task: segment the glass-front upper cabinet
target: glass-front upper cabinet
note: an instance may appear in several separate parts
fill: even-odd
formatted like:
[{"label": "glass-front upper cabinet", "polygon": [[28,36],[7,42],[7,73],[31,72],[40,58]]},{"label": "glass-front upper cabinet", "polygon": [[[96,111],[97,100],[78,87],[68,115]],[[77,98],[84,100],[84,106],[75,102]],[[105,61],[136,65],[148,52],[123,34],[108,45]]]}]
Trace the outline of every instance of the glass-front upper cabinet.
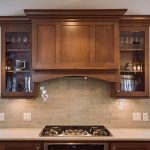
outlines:
[{"label": "glass-front upper cabinet", "polygon": [[120,90],[124,92],[143,91],[145,91],[145,84],[144,80],[145,72],[144,66],[145,62],[144,51],[144,42],[145,40],[144,36],[144,32],[140,31],[138,32],[121,32],[121,42],[120,40],[121,45],[120,50],[121,53],[120,58],[121,56],[120,63],[121,61],[120,68],[120,76],[121,78],[120,87],[121,85]]},{"label": "glass-front upper cabinet", "polygon": [[149,75],[148,77],[149,72],[148,61],[149,57],[148,50],[148,28],[146,27],[121,27],[120,38],[120,84],[119,82],[117,94],[120,97],[148,97],[149,93],[149,88],[148,90],[149,84]]},{"label": "glass-front upper cabinet", "polygon": [[23,97],[34,96],[34,85],[32,82],[31,75],[31,29],[29,28],[24,28],[16,27],[10,28],[2,28],[2,86],[2,97],[19,97],[19,98]]}]

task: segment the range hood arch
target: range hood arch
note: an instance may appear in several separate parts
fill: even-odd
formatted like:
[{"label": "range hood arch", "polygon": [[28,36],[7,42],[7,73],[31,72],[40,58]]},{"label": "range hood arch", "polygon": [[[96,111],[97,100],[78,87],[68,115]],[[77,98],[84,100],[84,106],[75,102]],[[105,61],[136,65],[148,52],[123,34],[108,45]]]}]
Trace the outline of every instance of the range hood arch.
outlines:
[{"label": "range hood arch", "polygon": [[47,80],[52,79],[58,78],[71,76],[71,77],[75,76],[80,77],[88,77],[93,78],[100,79],[110,82],[119,82],[118,70],[107,71],[101,72],[103,71],[96,71],[90,72],[92,71],[88,71],[82,70],[84,71],[74,70],[75,71],[71,70],[57,70],[59,71],[53,70],[52,71],[46,70],[33,70],[32,75],[33,73],[32,81],[35,82],[42,82]]}]

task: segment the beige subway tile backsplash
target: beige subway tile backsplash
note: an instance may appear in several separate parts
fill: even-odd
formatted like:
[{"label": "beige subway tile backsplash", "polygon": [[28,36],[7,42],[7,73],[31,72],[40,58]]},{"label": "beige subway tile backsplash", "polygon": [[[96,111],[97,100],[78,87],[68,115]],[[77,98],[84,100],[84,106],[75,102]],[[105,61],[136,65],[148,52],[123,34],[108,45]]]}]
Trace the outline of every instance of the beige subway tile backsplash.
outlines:
[{"label": "beige subway tile backsplash", "polygon": [[[150,99],[115,99],[110,97],[110,83],[105,81],[91,78],[85,79],[81,77],[65,77],[47,81],[40,84],[40,86],[44,86],[48,93],[48,98],[45,102],[40,95],[40,90],[38,98],[32,99],[0,99],[0,112],[5,112],[5,121],[0,122],[0,127],[44,127],[46,124],[53,125],[104,125],[108,127],[135,127],[148,128],[150,125],[150,121],[146,122],[141,121],[139,122],[132,121],[132,112],[145,112],[150,113]],[[27,122],[23,121],[23,112],[30,112],[32,115],[32,122]]]}]

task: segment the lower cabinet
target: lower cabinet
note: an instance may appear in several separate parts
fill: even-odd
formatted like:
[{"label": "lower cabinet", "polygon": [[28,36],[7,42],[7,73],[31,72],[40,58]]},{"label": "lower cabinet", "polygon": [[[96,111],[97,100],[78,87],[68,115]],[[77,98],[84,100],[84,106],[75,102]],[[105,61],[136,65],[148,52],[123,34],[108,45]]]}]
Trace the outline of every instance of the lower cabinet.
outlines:
[{"label": "lower cabinet", "polygon": [[111,143],[111,150],[150,150],[150,142],[117,142],[115,143]]},{"label": "lower cabinet", "polygon": [[[4,142],[0,142],[0,150],[44,150],[44,142],[36,141],[24,141],[26,142],[20,141],[2,141]],[[109,145],[108,150],[150,150],[150,142],[108,142],[110,146]],[[93,149],[91,150],[96,150],[94,149]]]},{"label": "lower cabinet", "polygon": [[0,142],[0,150],[43,150],[43,146],[44,147],[42,143],[43,142]]}]

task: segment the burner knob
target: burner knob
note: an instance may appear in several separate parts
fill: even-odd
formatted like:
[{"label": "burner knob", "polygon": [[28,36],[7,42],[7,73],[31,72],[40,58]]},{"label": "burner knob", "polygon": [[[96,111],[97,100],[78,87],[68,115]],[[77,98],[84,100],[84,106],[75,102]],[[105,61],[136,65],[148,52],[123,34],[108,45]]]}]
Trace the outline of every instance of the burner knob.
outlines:
[{"label": "burner knob", "polygon": [[102,130],[100,133],[102,136],[107,136],[108,135],[107,132]]},{"label": "burner knob", "polygon": [[107,136],[107,132],[103,130],[97,130],[93,132],[94,135],[101,136]]}]

